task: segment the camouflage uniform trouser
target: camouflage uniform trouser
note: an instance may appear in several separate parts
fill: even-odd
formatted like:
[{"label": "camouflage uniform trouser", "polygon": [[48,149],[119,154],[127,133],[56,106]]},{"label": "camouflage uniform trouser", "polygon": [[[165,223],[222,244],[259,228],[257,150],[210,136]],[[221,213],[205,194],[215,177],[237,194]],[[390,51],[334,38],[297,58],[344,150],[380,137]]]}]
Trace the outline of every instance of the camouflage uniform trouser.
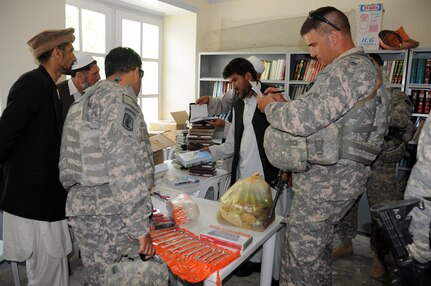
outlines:
[{"label": "camouflage uniform trouser", "polygon": [[[367,189],[367,195],[369,207],[378,204],[389,201],[400,200],[403,198],[403,190],[399,190],[396,175],[396,163],[381,163],[372,165],[372,172],[366,185]],[[356,232],[358,227],[358,209],[360,197],[358,199],[340,223],[337,225],[336,230],[341,240],[352,239],[356,236]],[[372,218],[371,237],[371,245],[373,250],[383,255],[389,253],[389,248],[384,243],[383,235]]]},{"label": "camouflage uniform trouser", "polygon": [[109,216],[77,216],[69,218],[69,224],[72,226],[78,246],[80,250],[82,262],[84,266],[84,285],[103,285],[105,271],[108,265],[113,264],[117,258],[117,254],[121,252],[126,245],[130,244],[131,240],[125,231],[124,224],[119,215],[111,215]]},{"label": "camouflage uniform trouser", "polygon": [[280,276],[280,285],[302,285],[307,286],[320,285],[332,285],[331,258],[331,246],[334,230],[334,226],[354,203],[355,199],[336,201],[322,201],[314,200],[304,196],[300,193],[295,193],[292,208],[289,214],[294,214],[299,218],[303,217],[306,218],[312,209],[325,214],[326,220],[315,222],[302,221],[298,219],[294,221],[287,219],[287,224],[284,241],[284,247],[282,253],[282,264]]}]

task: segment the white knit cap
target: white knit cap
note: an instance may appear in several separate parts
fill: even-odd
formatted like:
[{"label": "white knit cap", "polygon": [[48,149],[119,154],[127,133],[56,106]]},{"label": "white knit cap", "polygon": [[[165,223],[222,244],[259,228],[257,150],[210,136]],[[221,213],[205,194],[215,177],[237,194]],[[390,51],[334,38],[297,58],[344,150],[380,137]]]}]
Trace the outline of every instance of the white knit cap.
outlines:
[{"label": "white knit cap", "polygon": [[264,72],[265,68],[265,67],[261,60],[255,56],[251,56],[246,59],[254,66],[254,67],[257,73],[263,74],[262,73]]},{"label": "white knit cap", "polygon": [[76,70],[80,69],[90,64],[96,60],[88,53],[84,52],[74,51],[75,56],[76,58],[76,62],[73,64],[72,69],[73,71]]}]

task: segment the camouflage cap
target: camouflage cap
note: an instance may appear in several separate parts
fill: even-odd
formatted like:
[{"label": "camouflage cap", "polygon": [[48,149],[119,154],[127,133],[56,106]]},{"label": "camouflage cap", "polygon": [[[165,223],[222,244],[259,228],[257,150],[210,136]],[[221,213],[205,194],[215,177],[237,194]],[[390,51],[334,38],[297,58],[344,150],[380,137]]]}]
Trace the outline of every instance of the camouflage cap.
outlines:
[{"label": "camouflage cap", "polygon": [[70,28],[66,29],[60,29],[46,30],[36,35],[30,39],[27,43],[31,48],[33,53],[34,57],[37,58],[46,52],[64,43],[71,42],[75,40],[74,32],[74,28]]}]

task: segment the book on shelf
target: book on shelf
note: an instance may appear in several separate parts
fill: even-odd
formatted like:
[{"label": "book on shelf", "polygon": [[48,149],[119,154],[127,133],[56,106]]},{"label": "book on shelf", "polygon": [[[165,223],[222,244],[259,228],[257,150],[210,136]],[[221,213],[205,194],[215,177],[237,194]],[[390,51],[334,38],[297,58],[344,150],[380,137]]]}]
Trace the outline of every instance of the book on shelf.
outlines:
[{"label": "book on shelf", "polygon": [[417,106],[417,113],[424,113],[424,104],[425,90],[419,90]]},{"label": "book on shelf", "polygon": [[200,234],[200,239],[207,241],[227,247],[239,250],[241,251],[245,249],[250,245],[253,240],[253,235],[245,232],[233,230],[214,225],[210,225],[204,230]]},{"label": "book on shelf", "polygon": [[409,82],[412,83],[416,83],[417,70],[418,62],[418,58],[413,58],[411,64],[411,69],[410,78]]},{"label": "book on shelf", "polygon": [[431,90],[425,90],[424,95],[424,105],[423,110],[425,114],[429,114],[430,113],[431,101]]},{"label": "book on shelf", "polygon": [[269,77],[270,80],[275,80],[277,76],[278,62],[278,60],[273,60],[271,66]]},{"label": "book on shelf", "polygon": [[206,151],[188,151],[190,152],[186,152],[178,154],[177,159],[184,167],[189,167],[191,166],[209,162],[212,161],[212,157],[210,153]]},{"label": "book on shelf", "polygon": [[412,104],[413,108],[413,112],[416,113],[417,113],[418,98],[418,94],[419,94],[418,90],[412,90],[410,95],[409,98]]},{"label": "book on shelf", "polygon": [[427,59],[426,60],[425,70],[424,79],[424,84],[430,84],[431,82],[430,83],[431,77],[431,58]]},{"label": "book on shelf", "polygon": [[417,60],[419,61],[418,62],[416,76],[416,82],[414,82],[418,84],[422,84],[424,83],[425,75],[426,63],[426,59],[421,58]]}]

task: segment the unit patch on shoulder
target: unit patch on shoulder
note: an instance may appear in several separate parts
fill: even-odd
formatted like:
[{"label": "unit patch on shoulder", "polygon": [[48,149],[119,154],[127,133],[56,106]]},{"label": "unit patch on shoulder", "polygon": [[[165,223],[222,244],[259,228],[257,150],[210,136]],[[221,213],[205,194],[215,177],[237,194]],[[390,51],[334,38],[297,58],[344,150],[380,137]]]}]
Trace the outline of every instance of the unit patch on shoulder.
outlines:
[{"label": "unit patch on shoulder", "polygon": [[129,131],[133,131],[134,129],[135,114],[130,110],[126,108],[124,114],[122,122],[123,127],[127,130]]}]

